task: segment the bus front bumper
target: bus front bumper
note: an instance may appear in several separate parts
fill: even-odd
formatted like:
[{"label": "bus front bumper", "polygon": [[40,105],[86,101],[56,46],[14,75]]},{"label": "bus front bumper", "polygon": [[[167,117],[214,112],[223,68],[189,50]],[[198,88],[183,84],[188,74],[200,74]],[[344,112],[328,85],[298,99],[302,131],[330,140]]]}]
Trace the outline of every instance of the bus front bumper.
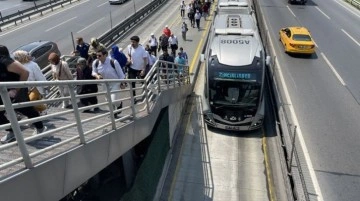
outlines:
[{"label": "bus front bumper", "polygon": [[263,119],[261,118],[257,120],[258,121],[254,123],[254,122],[243,123],[243,125],[229,125],[222,123],[216,122],[212,113],[206,113],[208,114],[204,114],[204,119],[207,124],[212,127],[221,129],[225,130],[238,131],[245,131],[256,130],[262,127],[262,123]]}]

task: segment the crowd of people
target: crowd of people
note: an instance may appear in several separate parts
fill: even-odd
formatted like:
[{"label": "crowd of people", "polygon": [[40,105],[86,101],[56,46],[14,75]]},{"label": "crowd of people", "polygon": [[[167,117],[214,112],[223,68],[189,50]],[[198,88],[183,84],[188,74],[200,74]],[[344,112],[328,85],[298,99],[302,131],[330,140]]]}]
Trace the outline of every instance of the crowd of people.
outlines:
[{"label": "crowd of people", "polygon": [[[145,47],[140,44],[140,39],[137,35],[130,38],[131,44],[127,46],[127,54],[124,53],[122,48],[120,48],[116,45],[112,46],[110,55],[104,46],[96,38],[92,38],[90,44],[84,42],[83,38],[79,37],[76,39],[77,45],[74,54],[79,57],[76,62],[76,78],[71,72],[68,63],[60,59],[60,55],[55,53],[51,53],[48,58],[51,68],[52,75],[54,80],[71,80],[75,79],[80,80],[105,79],[143,79],[158,59],[172,62],[176,61],[178,64],[187,65],[187,56],[181,47],[178,55],[175,59],[167,53],[167,49],[171,47],[175,52],[177,48],[177,41],[175,35],[170,33],[170,39],[175,40],[168,44],[169,46],[163,49],[163,54],[157,59],[157,51],[159,44],[153,33]],[[0,45],[0,82],[19,81],[46,81],[46,79],[37,63],[34,62],[28,52],[21,50],[14,52],[12,58],[6,46]],[[13,103],[17,103],[44,99],[49,91],[49,87],[29,87],[31,88],[8,89],[8,93]],[[16,112],[28,118],[34,118],[46,114],[47,106],[43,103],[35,106],[16,109]],[[79,85],[76,89],[77,94],[84,94],[95,93],[99,90],[97,84]],[[80,98],[80,102],[81,106],[90,106],[98,103],[97,96]],[[11,142],[16,140],[14,133],[11,128],[6,130],[7,134],[0,139],[2,144]],[[33,134],[38,134],[44,132],[48,129],[40,120],[32,125],[36,128]],[[118,102],[120,95],[119,93],[113,93],[110,98],[114,103],[114,109],[118,110],[122,108],[122,102]],[[59,92],[62,97],[69,97],[71,88],[62,84],[59,88]],[[119,91],[127,86],[114,82],[109,85],[111,91]],[[4,111],[0,111],[0,125],[10,123]],[[71,108],[70,100],[64,100],[62,103],[62,109]],[[97,106],[92,110],[84,110],[84,112],[96,112],[100,110]],[[113,117],[117,118],[120,112],[116,112]],[[132,82],[132,87],[135,88],[135,82]],[[4,103],[0,99],[0,106]],[[135,90],[133,90],[133,95],[136,95]],[[140,100],[134,100],[136,104]]]},{"label": "crowd of people", "polygon": [[[157,60],[169,62],[173,62],[175,65],[163,65],[164,69],[162,72],[176,72],[180,77],[184,71],[183,66],[188,65],[188,56],[183,47],[179,47],[179,42],[176,36],[166,24],[159,39],[152,32],[144,46],[140,44],[140,39],[137,35],[130,38],[130,43],[126,48],[127,52],[124,53],[123,48],[113,45],[109,54],[105,46],[99,42],[97,38],[91,38],[90,43],[86,43],[81,36],[76,39],[76,47],[72,54],[79,57],[76,62],[76,77],[73,76],[67,62],[61,60],[59,55],[55,53],[51,53],[48,58],[51,68],[52,75],[54,80],[71,80],[75,79],[80,80],[109,79],[140,79],[145,77]],[[26,51],[20,50],[13,53],[13,57],[11,57],[8,49],[5,45],[0,45],[0,82],[21,81],[46,81],[45,77],[42,73],[40,68]],[[10,98],[13,103],[17,103],[44,99],[49,90],[49,87],[31,87],[27,88],[8,89],[8,93]],[[210,3],[205,1],[202,5],[200,1],[195,1],[186,6],[183,0],[180,5],[181,17],[185,18],[185,9],[192,27],[200,28],[200,20],[201,16],[207,17]],[[16,112],[28,118],[34,118],[47,113],[47,107],[44,103],[35,106],[16,109]],[[87,84],[76,87],[76,94],[84,94],[95,93],[99,90],[97,84]],[[80,104],[83,106],[90,106],[98,103],[97,96],[80,98]],[[14,133],[10,127],[6,135],[1,138],[1,143],[8,143],[16,140]],[[120,97],[120,93],[112,93],[111,98],[115,110],[122,108],[122,102],[119,102]],[[33,123],[35,129],[34,134],[38,134],[44,132],[49,129],[40,121]],[[69,97],[71,89],[67,86],[59,86],[59,92],[62,97]],[[125,88],[125,84],[114,83],[109,84],[110,91],[118,91]],[[186,41],[187,24],[184,20],[180,28],[182,35],[183,41]],[[0,125],[10,123],[4,111],[0,111]],[[62,108],[66,109],[72,107],[68,99],[62,102]],[[96,112],[100,110],[97,106],[92,110],[84,110],[84,112]],[[113,117],[117,118],[120,112],[116,112]],[[132,82],[132,87],[135,88],[135,82]],[[2,99],[0,99],[0,105],[3,105]],[[135,104],[141,100],[135,99]],[[136,95],[135,89],[132,95]],[[157,52],[162,52],[159,56]]]}]

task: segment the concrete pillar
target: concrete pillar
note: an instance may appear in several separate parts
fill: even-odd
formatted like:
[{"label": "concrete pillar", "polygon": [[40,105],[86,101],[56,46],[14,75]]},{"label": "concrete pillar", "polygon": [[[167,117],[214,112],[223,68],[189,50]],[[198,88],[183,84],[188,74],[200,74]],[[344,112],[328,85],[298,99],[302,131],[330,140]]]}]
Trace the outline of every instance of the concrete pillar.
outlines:
[{"label": "concrete pillar", "polygon": [[125,175],[125,180],[127,188],[130,188],[133,182],[134,182],[135,176],[135,167],[134,152],[133,148],[123,154],[122,158],[123,162],[124,173]]}]

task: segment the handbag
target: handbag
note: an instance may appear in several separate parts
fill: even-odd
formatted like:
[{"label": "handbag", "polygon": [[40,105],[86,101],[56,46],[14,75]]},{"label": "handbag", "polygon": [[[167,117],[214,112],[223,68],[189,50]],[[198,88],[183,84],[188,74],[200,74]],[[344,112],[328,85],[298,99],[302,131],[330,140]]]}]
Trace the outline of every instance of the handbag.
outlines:
[{"label": "handbag", "polygon": [[[31,102],[32,101],[40,100],[42,99],[42,95],[41,95],[36,87],[34,87],[29,91],[28,96]],[[41,112],[47,109],[47,106],[44,104],[41,104],[33,106],[34,107],[36,111]]]}]

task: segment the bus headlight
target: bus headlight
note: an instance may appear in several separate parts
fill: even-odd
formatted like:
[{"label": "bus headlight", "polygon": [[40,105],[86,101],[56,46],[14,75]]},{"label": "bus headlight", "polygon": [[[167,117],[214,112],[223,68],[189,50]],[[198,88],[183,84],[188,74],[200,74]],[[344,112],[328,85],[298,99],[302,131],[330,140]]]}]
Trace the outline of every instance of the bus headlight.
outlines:
[{"label": "bus headlight", "polygon": [[204,113],[204,116],[205,122],[211,125],[215,126],[216,125],[214,119],[213,114],[209,112],[210,113]]},{"label": "bus headlight", "polygon": [[254,129],[258,128],[263,124],[263,120],[264,116],[262,115],[257,115],[252,122],[252,123],[250,127],[250,129]]}]

